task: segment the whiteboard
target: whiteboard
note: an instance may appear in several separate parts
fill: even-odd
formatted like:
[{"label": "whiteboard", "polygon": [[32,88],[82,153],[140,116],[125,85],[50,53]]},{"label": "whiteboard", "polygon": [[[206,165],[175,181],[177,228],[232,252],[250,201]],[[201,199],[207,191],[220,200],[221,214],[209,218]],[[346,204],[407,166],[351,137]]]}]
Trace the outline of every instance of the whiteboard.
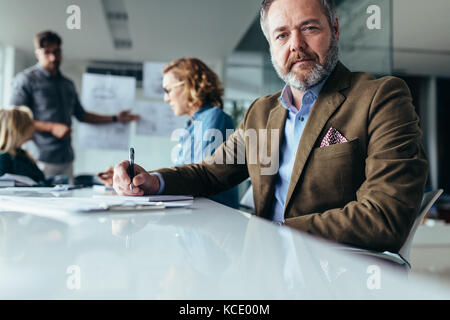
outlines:
[{"label": "whiteboard", "polygon": [[175,116],[169,104],[161,102],[143,101],[137,101],[136,104],[135,112],[139,114],[142,118],[137,122],[136,131],[136,135],[143,135],[165,137],[171,137],[172,133],[177,129],[184,129],[189,118],[186,116]]},{"label": "whiteboard", "polygon": [[[87,111],[103,115],[110,115],[117,114],[123,110],[130,110],[134,103],[136,87],[136,78],[130,77],[92,74],[84,73],[82,83],[82,104]],[[81,123],[78,127],[77,140],[79,147],[84,148],[127,150],[129,146],[130,132],[130,124],[117,123],[105,124],[91,124]]]},{"label": "whiteboard", "polygon": [[164,95],[164,91],[162,85],[162,80],[163,76],[162,73],[162,69],[168,64],[161,62],[145,62],[143,70],[143,91],[145,97],[163,99]]}]

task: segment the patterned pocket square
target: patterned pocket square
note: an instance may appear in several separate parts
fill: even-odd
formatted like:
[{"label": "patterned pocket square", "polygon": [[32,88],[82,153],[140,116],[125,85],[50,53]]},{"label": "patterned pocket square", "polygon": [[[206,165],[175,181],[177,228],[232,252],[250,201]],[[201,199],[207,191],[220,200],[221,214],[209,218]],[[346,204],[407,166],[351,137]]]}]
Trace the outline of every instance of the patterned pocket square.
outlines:
[{"label": "patterned pocket square", "polygon": [[322,141],[320,147],[324,147],[332,145],[337,144],[348,142],[348,140],[336,129],[332,127],[331,127],[327,133]]}]

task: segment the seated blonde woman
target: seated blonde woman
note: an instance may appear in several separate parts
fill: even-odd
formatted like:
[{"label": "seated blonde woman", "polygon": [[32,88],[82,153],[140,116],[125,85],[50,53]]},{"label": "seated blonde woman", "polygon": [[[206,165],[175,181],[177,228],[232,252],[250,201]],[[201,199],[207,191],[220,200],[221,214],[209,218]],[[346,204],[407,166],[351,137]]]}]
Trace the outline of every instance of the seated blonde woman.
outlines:
[{"label": "seated blonde woman", "polygon": [[22,149],[22,145],[26,142],[32,139],[34,132],[34,123],[32,113],[29,108],[23,106],[10,109],[0,109],[0,176],[6,173],[27,176],[37,182],[45,183],[45,177],[43,173],[37,166],[34,160],[26,151]]}]

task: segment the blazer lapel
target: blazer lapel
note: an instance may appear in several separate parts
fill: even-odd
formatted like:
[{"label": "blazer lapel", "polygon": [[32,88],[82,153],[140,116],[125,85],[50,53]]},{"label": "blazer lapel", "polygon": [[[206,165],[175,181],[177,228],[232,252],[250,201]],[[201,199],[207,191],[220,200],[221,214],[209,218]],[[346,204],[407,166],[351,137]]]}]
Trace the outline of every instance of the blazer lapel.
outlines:
[{"label": "blazer lapel", "polygon": [[[277,152],[280,149],[284,134],[284,128],[288,112],[281,104],[281,103],[278,99],[278,105],[274,108],[270,112],[266,128],[267,130],[266,137],[267,145],[267,149],[261,152],[271,152],[273,143],[278,143]],[[278,166],[276,172],[277,173],[268,175],[261,175],[260,193],[258,196],[259,201],[257,205],[259,206],[260,210],[256,210],[262,213],[262,215],[266,215],[266,213],[271,212],[269,207],[272,202],[267,200],[272,200],[271,194],[275,185],[275,180],[277,176],[278,172]],[[271,136],[271,130],[278,130],[279,136],[278,141],[272,141]],[[279,161],[279,158],[276,160]]]},{"label": "blazer lapel", "polygon": [[285,210],[286,210],[295,188],[302,174],[304,167],[315,144],[326,123],[339,106],[344,102],[345,96],[338,92],[350,86],[350,82],[351,72],[339,62],[320,93],[313,108],[312,109],[297,149],[296,157],[285,204]]}]

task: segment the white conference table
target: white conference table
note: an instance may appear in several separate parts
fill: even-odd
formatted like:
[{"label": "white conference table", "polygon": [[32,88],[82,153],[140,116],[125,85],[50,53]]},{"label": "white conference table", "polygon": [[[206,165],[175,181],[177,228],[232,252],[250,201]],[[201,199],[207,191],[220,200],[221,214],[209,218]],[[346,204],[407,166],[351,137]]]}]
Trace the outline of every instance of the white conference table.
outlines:
[{"label": "white conference table", "polygon": [[[259,218],[224,206],[203,198],[196,198],[191,208],[174,208],[144,212],[72,214],[68,216],[56,216],[0,211],[0,299],[230,299],[234,300],[255,299],[450,299],[450,290],[427,280],[408,277],[378,260],[352,255],[336,245],[285,227],[281,227]],[[64,196],[92,196],[92,189],[68,191]]]}]

